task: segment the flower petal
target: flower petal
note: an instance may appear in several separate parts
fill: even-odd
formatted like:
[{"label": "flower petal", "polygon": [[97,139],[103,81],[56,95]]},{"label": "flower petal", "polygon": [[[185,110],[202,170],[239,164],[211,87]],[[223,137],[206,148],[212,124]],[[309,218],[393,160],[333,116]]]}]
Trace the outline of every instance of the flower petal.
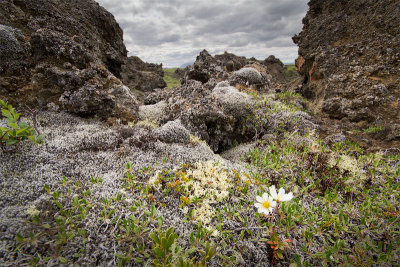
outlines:
[{"label": "flower petal", "polygon": [[259,208],[258,211],[258,213],[262,213],[266,215],[267,215],[271,212],[267,209],[263,208]]},{"label": "flower petal", "polygon": [[291,201],[289,200],[293,199],[293,197],[294,197],[292,192],[290,192],[286,195],[287,197],[287,201]]},{"label": "flower petal", "polygon": [[267,201],[268,201],[269,197],[268,193],[264,193],[262,196],[263,200],[262,202]]},{"label": "flower petal", "polygon": [[253,205],[257,208],[262,208],[263,207],[261,203],[256,203]]},{"label": "flower petal", "polygon": [[257,195],[256,198],[257,201],[261,203],[264,201],[263,198]]},{"label": "flower petal", "polygon": [[280,188],[279,191],[278,195],[279,194],[282,198],[285,194],[285,189],[284,188]]},{"label": "flower petal", "polygon": [[273,199],[277,199],[277,194],[276,190],[275,185],[273,185],[268,189],[270,189],[270,193]]}]

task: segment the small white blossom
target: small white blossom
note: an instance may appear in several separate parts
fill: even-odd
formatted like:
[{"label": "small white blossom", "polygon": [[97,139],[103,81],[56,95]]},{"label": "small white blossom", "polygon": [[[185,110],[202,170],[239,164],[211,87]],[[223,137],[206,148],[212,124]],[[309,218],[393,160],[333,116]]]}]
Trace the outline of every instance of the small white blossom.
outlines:
[{"label": "small white blossom", "polygon": [[258,213],[262,213],[266,215],[267,215],[274,210],[273,209],[277,204],[274,200],[273,202],[273,198],[266,193],[265,193],[261,196],[263,197],[257,196],[256,195],[256,199],[258,203],[255,203],[255,207],[258,209]]},{"label": "small white blossom", "polygon": [[272,198],[278,202],[282,202],[289,201],[293,198],[293,194],[294,193],[290,192],[287,194],[286,195],[285,190],[284,188],[280,188],[278,194],[275,187],[275,185],[274,185],[269,188],[270,190],[270,194]]}]

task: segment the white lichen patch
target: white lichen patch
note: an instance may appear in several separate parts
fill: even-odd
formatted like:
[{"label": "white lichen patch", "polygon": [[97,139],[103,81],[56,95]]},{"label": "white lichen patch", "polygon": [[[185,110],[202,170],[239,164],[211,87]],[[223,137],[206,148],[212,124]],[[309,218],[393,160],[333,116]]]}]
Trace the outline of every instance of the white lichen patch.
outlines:
[{"label": "white lichen patch", "polygon": [[336,153],[332,153],[328,161],[328,165],[332,167],[336,165],[341,171],[345,171],[349,172],[350,176],[345,183],[348,184],[353,184],[354,186],[358,186],[362,184],[361,181],[365,180],[366,176],[364,172],[356,159],[348,155],[345,155]]},{"label": "white lichen patch", "polygon": [[229,190],[233,185],[225,166],[216,163],[212,161],[208,161],[204,162],[198,162],[194,169],[188,171],[187,174],[189,181],[185,183],[190,198],[202,198],[203,200],[199,202],[194,213],[196,220],[207,226],[211,223],[215,211],[212,205],[222,201],[229,197]]},{"label": "white lichen patch", "polygon": [[208,145],[207,144],[205,141],[194,135],[190,135],[190,140],[188,141],[192,144],[196,144],[201,143]]},{"label": "white lichen patch", "polygon": [[[206,226],[210,225],[215,212],[213,205],[221,202],[229,197],[229,189],[233,187],[233,184],[231,176],[224,165],[213,161],[207,161],[203,162],[197,162],[194,166],[183,173],[177,167],[172,170],[176,177],[179,177],[184,194],[190,199],[190,203],[196,202],[196,207],[193,211],[194,218],[199,222]],[[148,181],[148,183],[153,185],[159,189],[161,189],[161,185],[160,178],[162,174],[162,171],[157,171]],[[187,214],[189,209],[184,205],[181,209],[182,213]]]},{"label": "white lichen patch", "polygon": [[40,211],[35,208],[37,207],[33,206],[31,206],[26,210],[26,214],[30,217],[34,217],[40,214]]},{"label": "white lichen patch", "polygon": [[139,121],[134,125],[142,128],[151,129],[157,129],[159,126],[157,121],[146,119]]},{"label": "white lichen patch", "polygon": [[359,168],[357,160],[350,156],[346,155],[340,155],[336,153],[335,153],[333,154],[332,154],[328,161],[328,164],[332,167],[336,165],[337,163],[337,167],[341,170],[347,171],[351,173],[354,176],[360,176],[362,173],[361,169]]},{"label": "white lichen patch", "polygon": [[200,162],[196,163],[196,168],[188,171],[187,176],[191,178],[186,184],[187,187],[191,196],[199,198],[203,197],[206,193],[210,198],[214,198],[214,200],[221,201],[226,198],[227,198],[229,194],[228,189],[232,187],[228,173],[223,165],[210,161]]},{"label": "white lichen patch", "polygon": [[213,214],[215,214],[213,209],[211,205],[209,203],[211,202],[208,200],[204,200],[195,211],[194,214],[195,217],[197,221],[201,222],[204,225],[209,225],[211,222]]}]

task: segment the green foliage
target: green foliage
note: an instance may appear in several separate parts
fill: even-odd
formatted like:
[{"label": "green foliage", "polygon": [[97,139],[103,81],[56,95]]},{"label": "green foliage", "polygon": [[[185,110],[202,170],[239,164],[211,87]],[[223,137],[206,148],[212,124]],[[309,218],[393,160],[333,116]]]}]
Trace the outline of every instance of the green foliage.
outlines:
[{"label": "green foliage", "polygon": [[299,75],[297,71],[296,66],[294,64],[290,64],[285,66],[285,77],[287,82],[290,82],[294,80],[299,77]]},{"label": "green foliage", "polygon": [[157,258],[152,262],[156,266],[172,266],[172,255],[171,251],[170,251],[173,244],[178,236],[175,234],[174,229],[173,227],[170,227],[166,232],[162,231],[154,232],[149,235],[152,240],[154,241],[155,245],[152,249],[153,254]]},{"label": "green foliage", "polygon": [[276,259],[282,259],[284,258],[283,254],[285,250],[289,248],[289,243],[292,243],[293,241],[289,239],[282,240],[278,235],[276,231],[273,228],[273,230],[270,234],[270,240],[267,241],[267,245],[268,243],[273,251],[272,256],[272,261],[271,265],[273,264],[273,260]]},{"label": "green foliage", "polygon": [[384,130],[384,126],[371,126],[365,129],[363,129],[363,132],[366,133],[373,133],[378,132]]},{"label": "green foliage", "polygon": [[164,80],[167,84],[167,87],[170,88],[171,88],[182,85],[181,84],[180,81],[178,78],[174,77],[174,72],[175,72],[177,68],[165,68],[163,69],[164,73]]},{"label": "green foliage", "polygon": [[[249,165],[249,175],[234,170],[220,172],[214,163],[200,176],[209,177],[214,173],[226,175],[226,189],[229,193],[229,197],[221,199],[211,205],[212,216],[209,223],[197,221],[199,208],[207,202],[218,198],[215,191],[210,191],[211,183],[197,183],[197,187],[207,192],[201,196],[193,196],[199,168],[193,162],[172,167],[166,164],[168,159],[160,157],[158,162],[137,168],[131,163],[126,163],[126,171],[120,182],[121,189],[116,196],[98,196],[92,188],[103,180],[92,178],[89,184],[65,180],[53,190],[46,186],[50,202],[40,214],[32,215],[29,221],[33,231],[15,236],[19,246],[14,252],[27,256],[20,265],[49,265],[53,264],[85,265],[93,250],[85,249],[97,246],[96,236],[107,235],[107,241],[103,244],[114,256],[113,265],[166,266],[198,267],[210,264],[214,266],[236,266],[242,263],[252,264],[255,247],[271,260],[279,261],[278,266],[367,266],[372,264],[386,266],[398,265],[400,252],[399,210],[400,188],[400,156],[383,151],[375,153],[364,151],[358,144],[348,141],[325,146],[313,133],[285,132],[283,129],[279,137],[261,141],[241,159]],[[253,199],[271,185],[282,187],[294,193],[295,197],[292,201],[281,203],[270,216],[256,213]],[[274,95],[274,100],[289,100],[301,96],[288,92]],[[277,110],[292,110],[290,105],[273,106]],[[175,231],[177,216],[180,224],[180,233]],[[173,213],[173,218],[160,216]],[[35,214],[37,210],[31,210],[29,214]]]},{"label": "green foliage", "polygon": [[33,127],[29,126],[26,122],[20,121],[21,114],[16,112],[15,108],[8,104],[4,101],[0,99],[0,103],[2,115],[7,121],[8,127],[0,127],[0,144],[3,150],[3,151],[7,151],[6,146],[17,145],[22,141],[27,139],[31,140],[34,144],[39,144],[43,142],[44,134],[37,136],[36,132]]}]

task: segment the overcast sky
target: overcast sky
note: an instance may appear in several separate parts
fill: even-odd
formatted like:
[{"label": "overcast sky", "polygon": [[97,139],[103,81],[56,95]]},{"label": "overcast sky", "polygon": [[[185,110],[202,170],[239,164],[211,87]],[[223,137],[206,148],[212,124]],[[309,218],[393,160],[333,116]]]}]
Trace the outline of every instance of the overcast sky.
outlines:
[{"label": "overcast sky", "polygon": [[124,41],[130,55],[136,55],[146,62],[163,63],[163,67],[178,67],[185,63],[193,62],[201,50],[206,49],[213,55],[222,53],[226,51],[242,56],[264,59],[270,55],[274,55],[286,63],[294,62],[297,55],[297,46],[293,44],[291,37],[302,30],[302,21],[308,8],[306,0],[189,0],[95,0],[113,14],[124,32]]}]

